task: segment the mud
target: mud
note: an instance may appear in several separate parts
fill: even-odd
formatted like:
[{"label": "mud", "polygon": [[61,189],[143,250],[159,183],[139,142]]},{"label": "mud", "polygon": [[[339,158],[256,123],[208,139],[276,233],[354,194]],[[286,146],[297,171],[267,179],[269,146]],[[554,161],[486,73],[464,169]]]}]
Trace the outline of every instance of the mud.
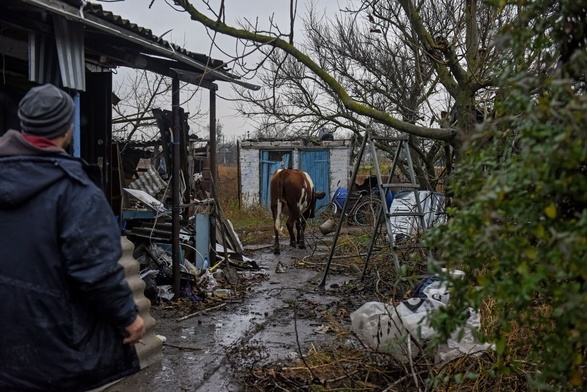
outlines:
[{"label": "mud", "polygon": [[[152,365],[106,389],[107,392],[241,391],[246,389],[239,381],[240,374],[265,364],[285,362],[306,352],[313,346],[335,338],[325,330],[323,316],[325,312],[336,313],[340,306],[340,299],[332,289],[359,278],[350,273],[341,274],[329,273],[324,290],[318,288],[323,276],[323,268],[314,269],[300,268],[300,263],[312,251],[287,247],[282,244],[282,255],[273,255],[268,246],[254,252],[251,256],[261,268],[260,272],[243,272],[242,279],[248,274],[262,274],[263,279],[248,287],[243,295],[223,300],[217,300],[222,307],[178,322],[178,311],[168,304],[154,306],[150,312],[157,321],[156,333],[164,337],[163,358],[160,363]],[[284,273],[276,273],[276,266],[279,261],[286,268]]]}]

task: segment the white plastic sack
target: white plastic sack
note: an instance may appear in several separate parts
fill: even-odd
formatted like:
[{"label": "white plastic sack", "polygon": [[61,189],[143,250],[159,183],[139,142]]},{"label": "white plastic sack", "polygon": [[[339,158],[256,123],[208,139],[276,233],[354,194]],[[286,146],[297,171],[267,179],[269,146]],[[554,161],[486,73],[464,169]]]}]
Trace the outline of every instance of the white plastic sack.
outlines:
[{"label": "white plastic sack", "polygon": [[[420,203],[416,202],[416,194],[412,191],[402,191],[395,195],[393,200],[389,208],[389,214],[398,214],[389,218],[392,229],[392,233],[397,237],[398,235],[403,236],[412,237],[433,226],[437,223],[446,221],[446,215],[444,209],[444,204],[445,195],[442,193],[426,191],[418,191],[418,198]],[[423,218],[425,227],[421,227],[421,220],[415,216],[409,215],[418,212],[418,204],[419,204],[424,214]]]},{"label": "white plastic sack", "polygon": [[468,312],[469,316],[466,323],[463,328],[464,329],[464,333],[460,341],[458,340],[459,334],[459,330],[453,332],[445,344],[439,345],[435,358],[435,363],[445,363],[462,356],[466,354],[471,355],[477,354],[492,348],[493,345],[486,343],[480,343],[474,337],[473,333],[481,327],[481,318],[479,313],[472,308],[468,308]]},{"label": "white plastic sack", "polygon": [[[412,339],[422,345],[437,333],[428,324],[428,314],[446,305],[442,302],[431,298],[411,298],[395,306],[378,302],[367,302],[356,311],[351,313],[351,330],[364,342],[374,350],[391,353],[396,360],[407,363],[410,357],[414,358],[419,352],[417,345],[413,344]],[[447,343],[438,347],[438,351],[435,356],[435,363],[443,363],[468,353],[473,353],[486,350],[490,345],[478,343],[473,336],[473,330],[480,327],[480,315],[470,308],[469,313],[470,317],[464,329],[463,338],[458,342],[459,330],[454,331]]]},{"label": "white plastic sack", "polygon": [[[450,295],[450,291],[449,282],[442,276],[436,275],[427,279],[426,279],[417,291],[414,296],[425,298],[430,298],[441,302],[446,305],[449,303]],[[464,272],[459,270],[451,270],[449,271],[443,268],[443,272],[450,274],[454,278],[460,279],[464,276]]]},{"label": "white plastic sack", "polygon": [[351,313],[351,329],[363,341],[374,350],[391,353],[398,360],[404,362],[408,360],[410,356],[414,358],[419,352],[417,346],[412,343],[410,337],[419,342],[424,341],[432,336],[434,332],[424,321],[428,311],[444,305],[440,302],[432,299],[413,298],[402,302],[397,306],[375,302],[367,302],[356,311]]}]

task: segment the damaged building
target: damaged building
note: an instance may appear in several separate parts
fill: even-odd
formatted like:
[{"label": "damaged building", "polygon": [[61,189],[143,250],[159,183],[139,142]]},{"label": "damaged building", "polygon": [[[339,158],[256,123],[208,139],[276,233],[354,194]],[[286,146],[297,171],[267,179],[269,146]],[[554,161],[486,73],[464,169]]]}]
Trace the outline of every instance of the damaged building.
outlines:
[{"label": "damaged building", "polygon": [[[142,367],[147,366],[161,355],[161,342],[156,341],[153,330],[154,322],[148,313],[150,304],[143,295],[144,285],[138,274],[137,256],[142,250],[149,260],[145,264],[155,264],[160,274],[168,280],[171,295],[179,295],[185,281],[194,280],[194,273],[216,262],[218,254],[227,255],[226,247],[238,252],[240,243],[216,206],[213,187],[216,170],[216,93],[221,82],[237,84],[245,88],[258,89],[230,73],[222,61],[189,51],[154,35],[151,31],[105,9],[99,4],[78,0],[2,0],[0,16],[0,50],[2,66],[2,81],[0,85],[0,134],[20,127],[16,113],[19,101],[31,87],[49,82],[68,92],[76,103],[73,143],[70,153],[98,166],[102,174],[105,194],[120,225],[124,253],[122,261],[139,309],[148,326],[147,345],[138,348]],[[153,108],[153,115],[157,120],[160,138],[148,143],[114,139],[112,134],[113,72],[120,67],[144,70],[170,78],[172,87],[167,108]],[[209,92],[209,134],[206,140],[193,138],[180,104],[180,82],[202,87]]]}]

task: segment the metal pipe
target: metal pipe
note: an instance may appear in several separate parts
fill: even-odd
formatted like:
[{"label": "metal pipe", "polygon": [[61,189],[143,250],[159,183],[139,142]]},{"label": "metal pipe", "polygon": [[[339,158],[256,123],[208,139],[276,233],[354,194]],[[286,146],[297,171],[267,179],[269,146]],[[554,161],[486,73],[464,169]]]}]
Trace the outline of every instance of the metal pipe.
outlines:
[{"label": "metal pipe", "polygon": [[[378,162],[377,153],[374,141],[370,140],[370,152],[376,168],[376,173],[380,199],[382,204],[375,223],[371,240],[368,249],[361,276],[361,281],[363,281],[365,277],[368,265],[376,239],[380,227],[383,219],[387,219],[386,215],[383,211],[387,211],[387,201],[386,196],[389,189],[384,190],[381,186],[383,184],[380,171],[380,167]],[[401,149],[402,141],[399,141],[399,146],[396,152],[396,158]],[[388,177],[386,184],[390,183],[393,170],[393,168]],[[399,271],[399,261],[396,264],[396,270]],[[396,164],[396,160],[394,157],[394,168]]]},{"label": "metal pipe", "polygon": [[325,268],[323,278],[317,289],[324,290],[326,281],[328,274],[331,262],[333,258],[336,244],[339,237],[343,221],[345,219],[345,215],[350,197],[354,187],[357,174],[360,167],[361,162],[366,144],[369,137],[369,131],[365,129],[365,132],[361,146],[353,172],[350,185],[349,186],[348,194],[343,204],[343,208],[338,223],[333,243],[331,247],[328,259]]},{"label": "metal pipe", "polygon": [[[217,85],[214,84],[215,88],[210,88],[210,132],[209,137],[210,141],[209,148],[210,146],[209,157],[209,167],[211,179],[211,188],[213,192],[215,192],[214,184],[217,184],[217,164],[216,160],[217,158],[216,127],[217,123],[216,114],[216,95]],[[214,210],[210,216],[210,255],[215,253],[216,236],[217,218]],[[216,200],[216,194],[213,193],[212,198]]]},{"label": "metal pipe", "polygon": [[179,234],[180,230],[180,183],[179,179],[180,173],[180,128],[179,107],[180,103],[179,78],[175,75],[172,80],[172,133],[173,137],[172,144],[172,156],[173,160],[172,173],[172,264],[173,284],[174,298],[179,299],[180,295],[180,262],[179,258],[180,254]]},{"label": "metal pipe", "polygon": [[81,157],[81,142],[80,137],[81,139],[80,122],[80,94],[77,90],[73,98],[75,106],[74,118],[73,141],[73,153],[74,157]]},{"label": "metal pipe", "polygon": [[209,160],[210,174],[213,182],[217,183],[217,142],[217,135],[216,102],[216,89],[210,89],[210,130],[209,134],[210,144],[210,151]]}]

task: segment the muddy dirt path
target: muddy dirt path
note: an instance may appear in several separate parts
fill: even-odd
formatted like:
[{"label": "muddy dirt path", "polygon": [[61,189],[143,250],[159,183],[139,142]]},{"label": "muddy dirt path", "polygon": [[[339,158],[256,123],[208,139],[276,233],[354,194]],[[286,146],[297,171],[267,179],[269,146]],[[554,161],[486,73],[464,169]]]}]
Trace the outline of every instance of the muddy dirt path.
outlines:
[{"label": "muddy dirt path", "polygon": [[[245,389],[238,381],[239,372],[247,372],[251,365],[274,364],[299,356],[299,352],[306,353],[312,346],[333,338],[325,329],[321,316],[323,311],[334,312],[347,306],[340,303],[340,298],[330,292],[330,287],[338,287],[359,278],[351,273],[342,275],[329,273],[324,290],[317,290],[324,271],[299,268],[299,264],[311,251],[282,246],[282,255],[273,255],[269,246],[254,252],[251,257],[256,261],[265,277],[249,287],[243,297],[225,301],[218,301],[220,308],[180,321],[169,304],[154,306],[150,312],[157,321],[156,334],[165,337],[162,361],[108,388],[106,392],[161,392],[194,391],[210,392],[223,391],[241,391]],[[275,272],[278,261],[286,268],[284,272]]]}]

